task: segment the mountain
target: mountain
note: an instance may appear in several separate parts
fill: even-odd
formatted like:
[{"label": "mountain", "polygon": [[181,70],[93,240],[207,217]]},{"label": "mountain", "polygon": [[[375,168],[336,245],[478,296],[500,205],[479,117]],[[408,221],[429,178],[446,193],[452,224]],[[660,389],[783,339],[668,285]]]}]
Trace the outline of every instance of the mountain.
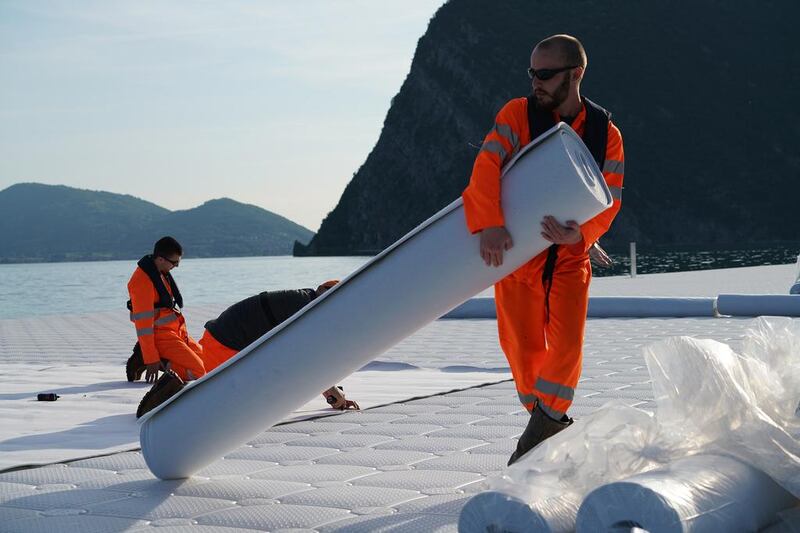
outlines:
[{"label": "mountain", "polygon": [[167,227],[193,256],[204,257],[267,255],[290,255],[293,241],[299,238],[305,242],[309,241],[313,234],[311,231],[283,217],[253,205],[243,204],[227,198],[222,198],[209,201],[196,208],[169,213],[155,225],[151,225],[151,234],[155,234]]},{"label": "mountain", "polygon": [[533,44],[553,33],[570,33],[582,39],[590,59],[581,92],[611,111],[624,136],[626,171],[622,211],[602,243],[614,248],[635,240],[641,244],[678,244],[711,245],[784,240],[796,241],[800,226],[795,215],[800,189],[800,150],[796,141],[800,128],[793,102],[800,92],[800,47],[794,46],[794,22],[800,14],[800,3],[784,0],[715,0],[644,2],[637,0],[507,0],[503,2],[451,0],[437,11],[417,46],[409,73],[393,101],[376,144],[309,245],[295,244],[294,255],[329,255],[378,252],[459,196],[467,183],[476,153],[498,110],[507,100],[530,93],[526,69]]},{"label": "mountain", "polygon": [[0,262],[17,262],[122,259],[137,258],[151,250],[154,242],[163,235],[172,235],[182,243],[187,257],[215,257],[289,254],[294,241],[308,242],[313,232],[285,218],[258,207],[223,198],[209,201],[196,208],[179,211],[171,211],[133,196],[34,183],[20,183],[0,191]]}]

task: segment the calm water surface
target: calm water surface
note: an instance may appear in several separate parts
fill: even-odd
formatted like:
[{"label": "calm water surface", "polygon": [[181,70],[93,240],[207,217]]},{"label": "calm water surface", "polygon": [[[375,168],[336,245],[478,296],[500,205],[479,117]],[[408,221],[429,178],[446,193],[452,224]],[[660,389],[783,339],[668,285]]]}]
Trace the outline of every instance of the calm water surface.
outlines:
[{"label": "calm water surface", "polygon": [[[17,264],[0,265],[0,319],[46,314],[85,313],[124,308],[127,300],[127,283],[136,266],[136,261]],[[230,303],[263,291],[290,288],[315,287],[327,279],[341,279],[367,261],[368,257],[293,258],[289,256],[267,257],[197,259],[186,258],[173,272],[187,305],[218,303]]]},{"label": "calm water surface", "polygon": [[[79,314],[117,309],[123,309],[128,298],[126,284],[136,265],[136,261],[109,261],[103,262],[16,264],[0,265],[0,318],[17,318],[34,315],[74,313]],[[185,259],[174,273],[187,305],[230,303],[263,291],[291,288],[314,287],[327,279],[341,279],[366,262],[369,257],[345,257],[299,258],[282,256],[242,258]],[[731,250],[658,250],[638,249],[637,270],[639,274],[762,265],[795,263],[800,248],[798,244]],[[629,274],[629,256],[610,250],[616,264],[611,270],[595,269],[595,276]]]}]

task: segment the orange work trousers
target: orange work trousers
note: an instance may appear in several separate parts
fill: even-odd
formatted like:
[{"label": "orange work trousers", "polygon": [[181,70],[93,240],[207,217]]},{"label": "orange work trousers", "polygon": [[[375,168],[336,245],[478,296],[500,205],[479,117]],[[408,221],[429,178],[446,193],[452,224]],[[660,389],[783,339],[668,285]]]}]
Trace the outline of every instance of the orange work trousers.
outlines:
[{"label": "orange work trousers", "polygon": [[570,407],[581,372],[584,330],[588,306],[588,293],[591,276],[591,268],[587,254],[576,256],[559,246],[549,297],[549,314],[545,302],[545,287],[542,280],[547,250],[495,285],[495,296],[500,344],[509,362],[520,400],[529,412],[537,403],[544,413],[556,420],[561,419]]},{"label": "orange work trousers", "polygon": [[203,360],[206,371],[209,372],[238,353],[238,351],[228,347],[219,342],[207,329],[199,341],[203,351]]},{"label": "orange work trousers", "polygon": [[188,335],[183,327],[178,332],[167,330],[156,330],[154,337],[156,348],[161,358],[170,361],[170,368],[185,381],[196,380],[206,373],[202,356],[202,347]]}]

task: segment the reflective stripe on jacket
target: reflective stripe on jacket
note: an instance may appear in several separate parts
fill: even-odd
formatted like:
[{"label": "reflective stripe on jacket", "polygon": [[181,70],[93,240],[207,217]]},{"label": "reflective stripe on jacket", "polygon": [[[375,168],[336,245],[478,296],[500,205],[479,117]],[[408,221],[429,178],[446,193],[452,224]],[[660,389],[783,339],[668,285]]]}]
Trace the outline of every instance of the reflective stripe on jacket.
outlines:
[{"label": "reflective stripe on jacket", "polygon": [[[474,234],[485,228],[505,225],[501,203],[500,178],[502,167],[507,163],[526,145],[531,141],[528,120],[527,97],[513,99],[505,105],[497,115],[494,125],[486,136],[475,162],[469,184],[462,195],[468,229]],[[579,255],[587,253],[589,247],[607,231],[620,208],[624,171],[624,153],[620,130],[609,120],[606,158],[601,170],[613,197],[612,206],[581,226],[583,241],[566,247],[572,254]],[[578,135],[582,135],[586,118],[586,110],[584,106],[571,125]]]},{"label": "reflective stripe on jacket", "polygon": [[[146,365],[160,361],[160,356],[155,345],[154,335],[158,331],[173,331],[180,334],[184,323],[182,315],[174,309],[162,308],[155,308],[160,298],[157,289],[146,273],[141,268],[137,267],[130,279],[127,286],[131,302],[130,318],[136,329],[136,334],[142,350],[143,360]],[[169,283],[164,283],[169,292]]]}]

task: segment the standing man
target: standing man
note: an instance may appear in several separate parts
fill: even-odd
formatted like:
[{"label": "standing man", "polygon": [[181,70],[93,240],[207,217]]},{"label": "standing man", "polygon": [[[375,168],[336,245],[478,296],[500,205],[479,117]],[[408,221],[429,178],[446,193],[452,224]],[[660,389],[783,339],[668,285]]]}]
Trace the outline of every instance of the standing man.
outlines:
[{"label": "standing man", "polygon": [[202,347],[189,336],[181,311],[183,300],[177,285],[170,271],[179,266],[182,255],[182,246],[172,237],[167,236],[158,240],[154,246],[153,254],[142,257],[128,283],[130,317],[135,326],[145,368],[145,378],[148,383],[156,381],[163,360],[169,362],[171,367],[184,381],[196,379],[205,373],[202,358]]},{"label": "standing man", "polygon": [[601,169],[613,197],[612,206],[583,225],[546,216],[541,223],[541,235],[553,245],[494,286],[500,344],[509,362],[520,400],[532,415],[509,461],[510,465],[538,444],[571,424],[573,420],[567,416],[581,372],[582,349],[591,271],[588,251],[611,224],[621,205],[624,159],[621,135],[606,111],[581,95],[580,87],[587,65],[586,53],[578,39],[568,35],[554,35],[538,43],[533,50],[528,73],[532,81],[532,96],[510,100],[500,111],[477,156],[469,183],[463,195],[467,226],[472,233],[480,233],[480,253],[487,265],[498,267],[503,261],[503,253],[514,245],[512,237],[505,227],[500,192],[501,168],[524,146],[560,121],[567,123],[581,136]]}]

